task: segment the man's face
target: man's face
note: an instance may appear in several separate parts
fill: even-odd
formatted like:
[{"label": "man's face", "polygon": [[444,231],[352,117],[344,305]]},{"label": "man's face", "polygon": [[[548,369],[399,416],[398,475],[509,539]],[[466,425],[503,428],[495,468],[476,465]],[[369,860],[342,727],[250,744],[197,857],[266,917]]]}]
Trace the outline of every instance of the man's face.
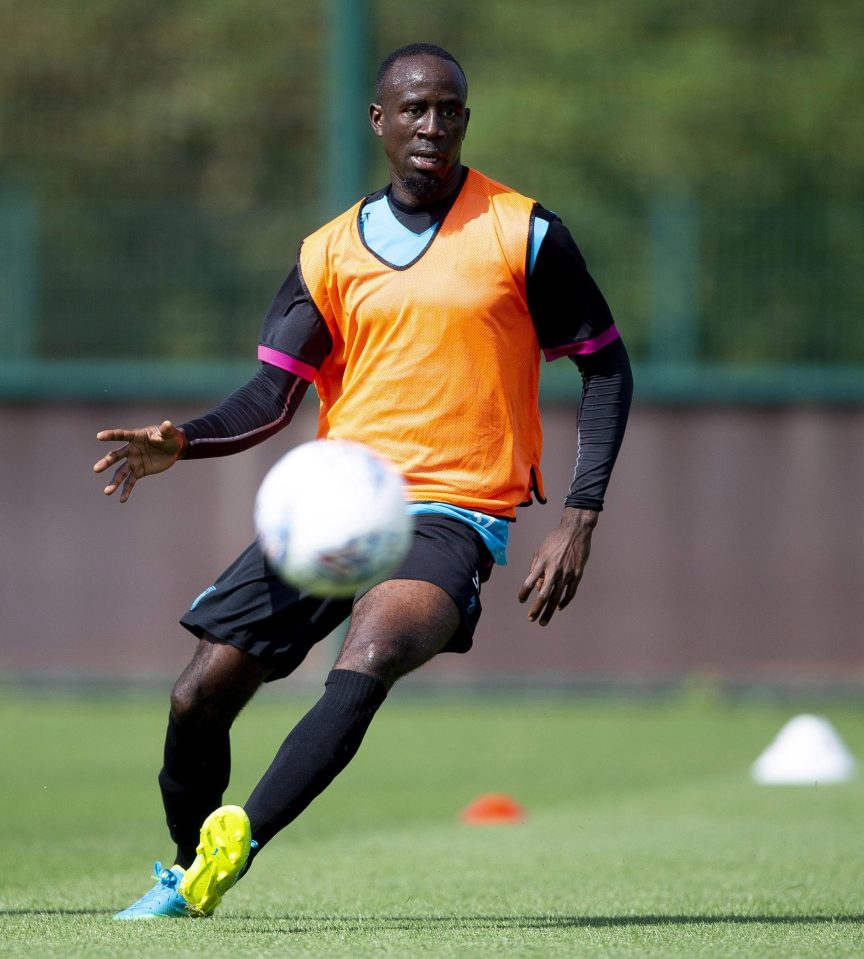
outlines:
[{"label": "man's face", "polygon": [[370,118],[374,133],[382,139],[389,162],[393,195],[407,205],[427,204],[446,197],[456,189],[461,177],[460,153],[470,113],[465,105],[466,93],[464,80],[458,67],[450,61],[427,55],[419,55],[398,60],[391,68],[385,80],[380,103],[370,105]]}]

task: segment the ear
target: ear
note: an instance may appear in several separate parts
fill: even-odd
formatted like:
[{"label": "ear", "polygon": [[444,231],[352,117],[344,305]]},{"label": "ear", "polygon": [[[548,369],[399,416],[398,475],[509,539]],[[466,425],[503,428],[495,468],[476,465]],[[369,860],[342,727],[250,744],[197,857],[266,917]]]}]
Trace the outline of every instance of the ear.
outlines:
[{"label": "ear", "polygon": [[[465,122],[465,131],[466,133],[471,114],[470,108],[466,108],[464,112]],[[464,131],[463,134],[464,137]]]},{"label": "ear", "polygon": [[382,137],[383,108],[378,104],[372,103],[369,107],[369,118],[374,134],[379,137]]}]

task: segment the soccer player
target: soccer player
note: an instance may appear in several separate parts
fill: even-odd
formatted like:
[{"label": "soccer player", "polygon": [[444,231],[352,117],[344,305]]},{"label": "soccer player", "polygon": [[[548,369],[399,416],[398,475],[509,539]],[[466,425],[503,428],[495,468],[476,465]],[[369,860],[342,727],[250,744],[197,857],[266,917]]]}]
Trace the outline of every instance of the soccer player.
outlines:
[{"label": "soccer player", "polygon": [[[117,917],[123,919],[209,914],[265,845],[298,816],[351,760],[393,683],[443,651],[467,652],[480,614],[480,586],[503,561],[517,507],[543,498],[538,381],[540,356],[573,360],[582,379],[582,400],[573,435],[578,457],[559,523],[538,547],[518,596],[541,627],[574,598],[588,557],[593,533],[625,428],[633,388],[628,357],[606,303],[561,219],[534,201],[461,164],[461,149],[469,122],[466,75],[451,54],[431,44],[412,44],[390,54],[381,65],[369,118],[389,160],[390,182],[308,237],[264,321],[255,376],[208,414],[184,424],[101,431],[98,440],[122,444],[94,464],[96,473],[116,467],[104,491],[127,501],[137,480],[189,459],[237,453],[274,435],[290,421],[310,382],[320,398],[319,437],[359,440],[391,459],[405,477],[416,525],[410,554],[387,580],[351,600],[318,600],[281,583],[254,543],[195,600],[181,622],[199,641],[190,662],[173,687],[160,783],[169,831],[177,849],[170,869],[156,863],[156,885]],[[290,675],[313,646],[350,615],[350,629],[319,700],[289,734],[244,807],[220,806],[230,771],[229,729],[260,684]]]}]

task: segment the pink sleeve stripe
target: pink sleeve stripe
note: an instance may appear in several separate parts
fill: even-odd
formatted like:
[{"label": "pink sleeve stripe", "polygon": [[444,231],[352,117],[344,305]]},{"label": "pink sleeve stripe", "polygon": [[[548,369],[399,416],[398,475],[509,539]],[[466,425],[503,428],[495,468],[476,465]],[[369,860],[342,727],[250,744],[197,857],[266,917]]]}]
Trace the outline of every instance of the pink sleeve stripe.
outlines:
[{"label": "pink sleeve stripe", "polygon": [[259,345],[258,350],[258,359],[289,372],[293,373],[303,379],[312,382],[318,372],[312,365],[305,363],[274,349]]},{"label": "pink sleeve stripe", "polygon": [[565,344],[557,347],[542,350],[546,361],[552,361],[562,356],[590,354],[596,352],[620,337],[614,324],[605,331],[592,339]]}]

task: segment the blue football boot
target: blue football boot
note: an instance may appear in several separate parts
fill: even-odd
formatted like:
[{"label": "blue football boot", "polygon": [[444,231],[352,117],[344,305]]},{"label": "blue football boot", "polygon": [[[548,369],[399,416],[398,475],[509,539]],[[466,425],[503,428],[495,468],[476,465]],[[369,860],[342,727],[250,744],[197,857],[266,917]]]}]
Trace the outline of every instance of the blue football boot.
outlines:
[{"label": "blue football boot", "polygon": [[191,915],[187,902],[179,892],[178,887],[185,874],[182,867],[175,865],[170,868],[163,868],[161,862],[155,862],[154,872],[157,882],[147,893],[131,905],[114,916],[115,920],[141,920],[161,918],[183,918]]}]

